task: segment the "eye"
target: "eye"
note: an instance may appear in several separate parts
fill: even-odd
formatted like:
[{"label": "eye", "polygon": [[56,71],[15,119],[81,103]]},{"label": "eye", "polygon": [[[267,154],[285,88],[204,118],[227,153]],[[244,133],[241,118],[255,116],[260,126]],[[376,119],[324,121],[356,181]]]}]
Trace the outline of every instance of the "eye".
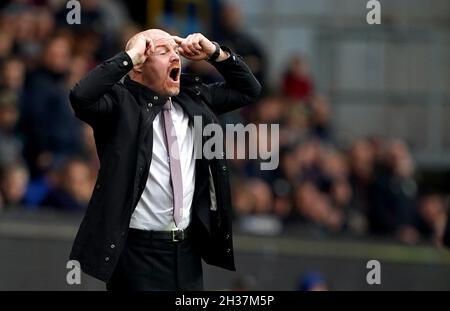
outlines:
[{"label": "eye", "polygon": [[158,55],[164,55],[168,53],[170,51],[166,48],[160,48],[156,49],[155,53]]}]

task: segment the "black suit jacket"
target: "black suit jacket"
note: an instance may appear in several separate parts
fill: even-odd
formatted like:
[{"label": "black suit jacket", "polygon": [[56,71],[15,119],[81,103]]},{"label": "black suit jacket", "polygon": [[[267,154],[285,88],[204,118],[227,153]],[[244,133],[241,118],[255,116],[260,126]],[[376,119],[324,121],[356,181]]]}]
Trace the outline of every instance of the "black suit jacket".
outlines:
[{"label": "black suit jacket", "polygon": [[[124,51],[97,66],[70,91],[70,101],[77,117],[92,126],[101,165],[93,193],[72,248],[70,259],[79,261],[83,271],[92,276],[107,282],[114,271],[127,236],[131,216],[145,187],[152,156],[152,143],[153,137],[152,122],[161,109],[166,100],[142,85],[131,80],[127,77],[121,82],[122,78],[132,69],[132,60]],[[232,237],[231,212],[231,200],[226,159],[222,153],[222,158],[209,160],[203,159],[196,160],[196,180],[192,211],[192,226],[195,243],[207,263],[235,271]],[[227,49],[232,54],[227,60],[213,64],[224,78],[225,82],[209,85],[203,84],[200,77],[182,75],[180,94],[172,99],[181,105],[192,121],[196,115],[202,118],[203,127],[211,123],[218,123],[217,115],[242,107],[254,101],[262,88],[240,56],[234,54]],[[209,179],[211,174],[216,193],[217,209],[211,210],[211,203]],[[208,138],[202,137],[202,144]]]}]

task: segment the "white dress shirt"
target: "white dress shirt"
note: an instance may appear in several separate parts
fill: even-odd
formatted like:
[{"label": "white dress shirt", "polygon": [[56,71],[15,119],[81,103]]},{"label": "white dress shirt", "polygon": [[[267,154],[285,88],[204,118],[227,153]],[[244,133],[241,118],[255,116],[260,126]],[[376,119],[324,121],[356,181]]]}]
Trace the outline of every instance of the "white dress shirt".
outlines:
[{"label": "white dress shirt", "polygon": [[170,181],[170,169],[168,159],[168,154],[165,142],[162,116],[162,112],[157,115],[153,122],[153,153],[146,186],[131,218],[130,224],[130,228],[146,230],[168,231],[178,229],[184,229],[188,227],[191,217],[191,208],[195,186],[195,158],[194,129],[188,123],[188,117],[181,107],[176,103],[172,101],[173,106],[171,113],[179,147],[183,189],[182,220],[177,229],[173,219],[173,200],[172,187]]}]

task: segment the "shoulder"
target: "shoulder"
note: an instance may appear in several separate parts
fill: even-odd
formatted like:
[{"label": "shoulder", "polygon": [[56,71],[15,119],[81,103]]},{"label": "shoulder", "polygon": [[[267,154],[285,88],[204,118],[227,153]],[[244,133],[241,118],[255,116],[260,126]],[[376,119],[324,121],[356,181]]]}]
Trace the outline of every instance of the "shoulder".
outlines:
[{"label": "shoulder", "polygon": [[120,102],[121,101],[126,97],[129,96],[131,96],[131,93],[127,88],[123,82],[123,79],[113,85],[111,89],[105,94],[107,98],[108,97],[110,97],[112,99]]}]

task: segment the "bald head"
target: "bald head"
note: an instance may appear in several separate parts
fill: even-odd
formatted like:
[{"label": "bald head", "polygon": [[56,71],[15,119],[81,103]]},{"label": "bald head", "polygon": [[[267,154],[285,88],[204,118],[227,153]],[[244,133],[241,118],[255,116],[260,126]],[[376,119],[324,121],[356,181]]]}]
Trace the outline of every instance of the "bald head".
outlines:
[{"label": "bald head", "polygon": [[154,42],[157,41],[164,39],[173,40],[171,35],[168,33],[160,29],[150,29],[143,31],[136,34],[128,40],[127,44],[126,45],[125,50],[127,50],[131,47],[138,36],[142,35],[147,38],[153,40]]}]

